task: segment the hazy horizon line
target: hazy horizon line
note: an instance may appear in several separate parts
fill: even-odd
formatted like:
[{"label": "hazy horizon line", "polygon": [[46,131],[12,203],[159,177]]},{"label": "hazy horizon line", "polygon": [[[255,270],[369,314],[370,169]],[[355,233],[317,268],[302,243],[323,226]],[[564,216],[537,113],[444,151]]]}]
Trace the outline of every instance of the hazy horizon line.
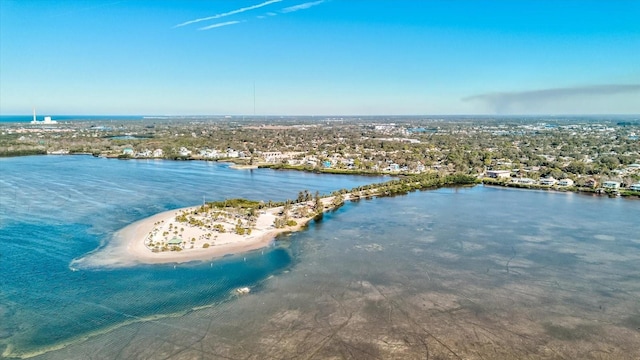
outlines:
[{"label": "hazy horizon line", "polygon": [[[471,116],[494,117],[534,117],[543,116],[547,117],[568,116],[640,116],[640,113],[560,113],[520,114],[516,113],[510,114],[467,113],[429,114],[228,114],[224,113],[214,114],[140,114],[133,113],[129,114],[113,114],[105,113],[101,114],[95,113],[69,113],[53,114],[47,113],[47,115],[39,115],[42,116],[110,116],[125,117],[129,116],[144,117],[208,117],[212,116],[219,117],[241,117],[252,118],[275,117],[379,117],[383,116],[396,117],[443,116]],[[0,117],[27,117],[31,118],[34,114],[28,113],[23,114],[0,114]]]}]

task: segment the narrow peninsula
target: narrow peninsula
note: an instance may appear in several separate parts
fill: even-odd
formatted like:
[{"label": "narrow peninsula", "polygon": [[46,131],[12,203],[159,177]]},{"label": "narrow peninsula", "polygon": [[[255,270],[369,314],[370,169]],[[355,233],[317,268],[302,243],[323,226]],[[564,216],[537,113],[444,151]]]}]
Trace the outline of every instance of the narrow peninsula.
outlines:
[{"label": "narrow peninsula", "polygon": [[[167,211],[136,222],[122,229],[114,236],[114,240],[104,248],[88,256],[94,265],[123,266],[136,264],[177,263],[199,260],[207,260],[257,249],[267,246],[281,233],[299,231],[312,220],[320,217],[323,213],[337,208],[347,201],[356,201],[360,199],[405,194],[412,191],[445,186],[478,184],[478,179],[472,176],[461,174],[445,175],[437,173],[431,173],[404,177],[382,183],[366,185],[349,190],[344,189],[336,191],[329,195],[322,196],[317,192],[313,195],[307,191],[301,191],[296,199],[278,203],[235,199],[204,203],[202,205]],[[84,259],[77,261],[81,264]]]},{"label": "narrow peninsula", "polygon": [[284,203],[268,203],[239,199],[234,199],[164,212],[142,220],[121,230],[121,234],[126,240],[128,253],[139,263],[158,263],[181,262],[196,260],[204,260],[266,247],[280,233],[298,231],[314,218],[337,205],[335,196],[322,198],[318,197],[297,202],[288,201]]}]

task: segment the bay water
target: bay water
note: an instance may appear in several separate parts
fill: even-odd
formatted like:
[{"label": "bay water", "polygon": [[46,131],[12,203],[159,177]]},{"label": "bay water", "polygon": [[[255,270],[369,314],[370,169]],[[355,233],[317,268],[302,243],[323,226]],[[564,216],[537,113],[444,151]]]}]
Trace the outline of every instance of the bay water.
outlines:
[{"label": "bay water", "polygon": [[36,353],[80,339],[88,335],[148,318],[178,314],[228,298],[233,290],[240,286],[252,286],[269,276],[288,268],[294,260],[288,252],[275,246],[263,251],[233,256],[210,263],[144,266],[122,269],[93,269],[89,271],[78,271],[70,265],[74,260],[96,250],[108,242],[116,231],[135,221],[166,210],[195,205],[208,201],[242,197],[251,199],[280,201],[296,198],[299,191],[306,190],[328,193],[341,188],[350,188],[382,179],[362,176],[329,176],[289,171],[229,169],[229,165],[210,162],[180,162],[156,160],[125,161],[84,156],[33,156],[0,159],[0,265],[2,272],[0,283],[0,342],[9,350],[4,352],[8,356]]},{"label": "bay water", "polygon": [[[3,356],[50,359],[261,358],[466,358],[565,358],[632,359],[640,357],[640,205],[637,200],[588,196],[577,194],[487,187],[447,188],[348,203],[299,232],[283,236],[266,249],[204,262],[139,266],[119,269],[74,269],[68,264],[105,244],[116,231],[134,221],[165,210],[198,204],[205,200],[243,197],[267,201],[295,198],[300,190],[327,192],[385,180],[373,177],[323,175],[286,171],[228,169],[228,165],[207,162],[123,161],[79,156],[44,156],[0,159],[0,345]],[[232,290],[242,286],[252,287],[249,296],[236,296]]]}]

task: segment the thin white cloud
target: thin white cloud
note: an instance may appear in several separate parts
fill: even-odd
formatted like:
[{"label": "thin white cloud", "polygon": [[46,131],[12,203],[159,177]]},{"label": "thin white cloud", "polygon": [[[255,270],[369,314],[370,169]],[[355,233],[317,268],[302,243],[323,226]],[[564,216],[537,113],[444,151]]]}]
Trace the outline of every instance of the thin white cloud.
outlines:
[{"label": "thin white cloud", "polygon": [[307,9],[314,6],[319,5],[325,2],[325,0],[319,0],[317,1],[309,2],[285,8],[280,11],[283,13],[288,13],[295,12],[301,10]]},{"label": "thin white cloud", "polygon": [[[222,13],[207,17],[190,20],[174,26],[174,28],[180,27],[200,22],[205,21],[217,19],[241,13],[263,7],[274,3],[278,3],[284,0],[269,0],[262,3],[234,10],[228,12]],[[204,27],[199,30],[206,30]]]},{"label": "thin white cloud", "polygon": [[260,19],[264,19],[268,17],[278,16],[277,15],[279,14],[275,12],[267,12],[267,13],[260,15],[256,16],[256,18]]},{"label": "thin white cloud", "polygon": [[199,28],[198,30],[208,30],[221,27],[237,24],[245,21],[227,21],[229,22],[218,23],[214,24]]}]

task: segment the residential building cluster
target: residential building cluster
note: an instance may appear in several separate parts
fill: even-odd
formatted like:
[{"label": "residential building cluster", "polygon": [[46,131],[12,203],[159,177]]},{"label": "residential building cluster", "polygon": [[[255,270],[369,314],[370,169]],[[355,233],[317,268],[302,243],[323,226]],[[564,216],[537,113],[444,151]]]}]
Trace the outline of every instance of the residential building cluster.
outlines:
[{"label": "residential building cluster", "polygon": [[640,182],[640,142],[637,135],[640,131],[640,121],[632,118],[602,117],[501,117],[360,117],[348,118],[286,117],[251,119],[225,116],[217,117],[144,118],[138,121],[69,121],[47,126],[25,123],[0,123],[0,154],[91,154],[105,157],[225,160],[248,164],[280,165],[308,169],[332,169],[365,173],[419,173],[428,171],[459,172],[482,176],[494,170],[497,178],[526,179],[551,186],[583,186],[591,178],[601,184],[607,181],[619,182],[623,188]]}]

